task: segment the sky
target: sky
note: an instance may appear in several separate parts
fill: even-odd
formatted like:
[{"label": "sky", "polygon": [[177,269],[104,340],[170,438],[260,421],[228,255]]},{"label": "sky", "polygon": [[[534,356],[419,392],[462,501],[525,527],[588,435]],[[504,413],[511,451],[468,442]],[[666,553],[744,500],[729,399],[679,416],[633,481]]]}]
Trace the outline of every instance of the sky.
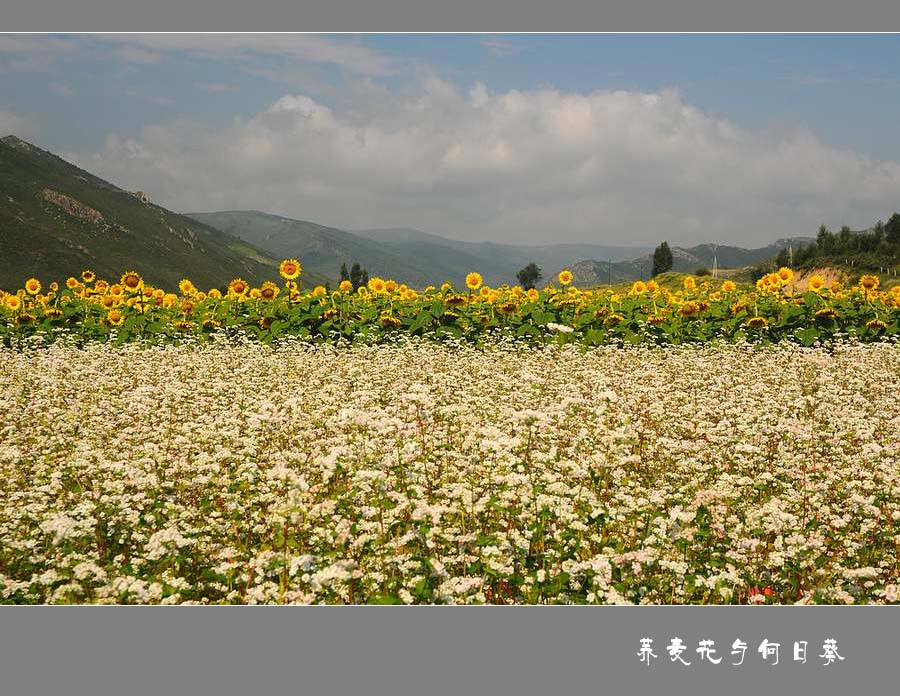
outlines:
[{"label": "sky", "polygon": [[787,236],[813,236],[819,226],[864,228],[900,209],[900,35],[852,35],[230,34],[50,35],[0,34],[0,137],[11,132],[124,188],[147,190],[154,202],[179,212],[254,209],[347,229],[410,227],[455,238],[535,244],[565,242],[648,245],[664,239],[680,245],[710,242],[755,246]]}]

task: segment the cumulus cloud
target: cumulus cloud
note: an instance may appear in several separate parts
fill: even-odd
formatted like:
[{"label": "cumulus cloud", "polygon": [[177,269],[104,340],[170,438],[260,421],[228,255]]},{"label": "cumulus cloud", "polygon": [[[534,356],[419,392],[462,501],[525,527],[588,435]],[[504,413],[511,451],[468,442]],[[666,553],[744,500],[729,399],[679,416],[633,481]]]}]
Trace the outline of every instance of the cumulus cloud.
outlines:
[{"label": "cumulus cloud", "polygon": [[70,155],[78,164],[123,186],[149,191],[155,200],[178,210],[261,209],[346,228],[410,226],[463,238],[529,242],[585,241],[651,244],[665,238],[677,243],[711,241],[761,245],[781,236],[813,234],[819,223],[865,225],[892,212],[900,185],[900,165],[829,147],[809,131],[771,132],[746,130],[691,106],[676,91],[567,93],[551,89],[493,92],[480,82],[465,94],[434,75],[425,75],[415,89],[403,94],[382,90],[361,90],[355,103],[332,108],[304,94],[286,95],[261,112],[217,130],[186,120],[150,127],[133,136],[110,136],[101,152]]}]

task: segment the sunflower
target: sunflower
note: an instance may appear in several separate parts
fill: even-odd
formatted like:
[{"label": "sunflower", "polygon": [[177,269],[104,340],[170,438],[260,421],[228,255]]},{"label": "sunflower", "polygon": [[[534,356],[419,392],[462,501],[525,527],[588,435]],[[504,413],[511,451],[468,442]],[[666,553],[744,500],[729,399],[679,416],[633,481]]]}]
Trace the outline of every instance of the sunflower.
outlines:
[{"label": "sunflower", "polygon": [[80,286],[80,282],[75,278],[70,276],[66,281],[66,285],[68,289],[73,290]]},{"label": "sunflower", "polygon": [[659,290],[659,286],[656,281],[651,279],[647,282],[646,287],[648,292],[654,293]]},{"label": "sunflower", "polygon": [[466,286],[471,290],[476,290],[482,286],[483,280],[482,276],[476,272],[471,272],[466,275],[465,282]]},{"label": "sunflower", "polygon": [[19,310],[22,305],[22,301],[20,297],[14,294],[10,294],[5,297],[4,302],[7,308],[13,311]]},{"label": "sunflower", "polygon": [[528,299],[532,302],[536,302],[539,298],[539,292],[534,288],[530,288],[526,293]]},{"label": "sunflower", "polygon": [[144,282],[141,276],[137,273],[133,271],[129,271],[121,276],[120,281],[121,284],[128,292],[135,293],[141,290],[144,286]]},{"label": "sunflower", "polygon": [[452,307],[461,307],[467,303],[467,299],[465,295],[450,295],[446,300],[446,304]]},{"label": "sunflower", "polygon": [[642,281],[639,280],[634,282],[629,293],[629,294],[634,295],[641,295],[647,292],[648,289],[646,284]]},{"label": "sunflower", "polygon": [[787,267],[780,267],[776,273],[778,277],[782,284],[787,284],[793,279],[794,275],[793,271]]},{"label": "sunflower", "polygon": [[330,320],[334,318],[338,315],[338,311],[333,306],[324,312],[322,316],[326,320]]},{"label": "sunflower", "polygon": [[689,317],[693,316],[701,311],[701,306],[698,302],[688,301],[683,303],[678,313],[683,317]]},{"label": "sunflower", "polygon": [[62,310],[54,307],[49,307],[44,310],[44,316],[51,318],[57,318],[62,316],[63,314]]},{"label": "sunflower", "polygon": [[105,295],[100,301],[101,306],[105,309],[109,310],[118,305],[120,301],[115,297],[111,295]]},{"label": "sunflower", "polygon": [[620,314],[614,313],[608,315],[604,320],[604,324],[611,326],[616,325],[624,321],[624,316]]},{"label": "sunflower", "polygon": [[91,283],[95,280],[96,276],[94,272],[90,270],[84,270],[81,274],[82,279],[84,283]]},{"label": "sunflower", "polygon": [[269,301],[273,300],[279,295],[279,289],[277,285],[269,281],[263,283],[260,289],[260,295],[262,299]]},{"label": "sunflower", "polygon": [[398,286],[397,282],[392,279],[388,279],[385,284],[385,292],[392,294],[397,290]]},{"label": "sunflower", "polygon": [[116,326],[121,325],[124,321],[124,315],[119,309],[113,308],[107,314],[107,320],[111,325]]},{"label": "sunflower", "polygon": [[343,292],[351,292],[353,289],[353,283],[349,280],[342,280],[339,285],[339,289]]},{"label": "sunflower", "polygon": [[573,276],[572,272],[568,269],[564,269],[558,273],[558,280],[561,285],[566,286],[573,282]]},{"label": "sunflower", "polygon": [[499,306],[499,310],[504,316],[509,316],[515,313],[517,309],[517,304],[512,301],[507,301]]},{"label": "sunflower", "polygon": [[729,280],[725,280],[721,286],[721,291],[727,293],[734,291],[736,289],[736,285],[733,281]]},{"label": "sunflower", "polygon": [[492,291],[490,287],[484,285],[480,288],[479,293],[481,297],[487,299],[491,295]]},{"label": "sunflower", "polygon": [[368,288],[374,293],[378,294],[384,292],[386,284],[384,280],[379,277],[374,277],[369,280],[368,284]]},{"label": "sunflower", "polygon": [[835,309],[830,307],[821,309],[815,312],[815,316],[817,319],[828,320],[832,320],[837,319],[838,315]]},{"label": "sunflower", "polygon": [[381,323],[385,326],[396,328],[396,327],[400,326],[401,322],[398,318],[386,313],[380,315],[380,319]]},{"label": "sunflower", "polygon": [[328,291],[326,287],[321,285],[316,285],[311,294],[312,297],[322,297],[326,295]]},{"label": "sunflower", "polygon": [[163,299],[162,303],[163,307],[168,309],[173,307],[177,303],[178,297],[173,293],[166,293]]},{"label": "sunflower", "polygon": [[217,288],[213,288],[209,290],[207,295],[211,299],[217,300],[222,298],[222,292]]},{"label": "sunflower", "polygon": [[188,279],[182,279],[178,284],[179,290],[182,295],[191,295],[196,293],[196,288],[192,282]]},{"label": "sunflower", "polygon": [[301,263],[296,259],[286,259],[281,261],[279,268],[280,275],[286,280],[294,280],[298,278],[302,271]]},{"label": "sunflower", "polygon": [[249,284],[241,278],[235,278],[228,284],[228,291],[230,295],[239,298],[243,298],[248,292],[250,288]]},{"label": "sunflower", "polygon": [[886,328],[887,326],[886,322],[878,318],[874,318],[866,322],[865,326],[869,329],[874,330],[878,330]]},{"label": "sunflower", "polygon": [[39,280],[35,278],[29,278],[25,284],[25,289],[27,293],[31,295],[35,295],[39,293],[41,289],[41,284]]},{"label": "sunflower", "polygon": [[768,326],[768,321],[765,317],[756,316],[749,319],[746,324],[750,328],[756,329],[757,328],[763,328]]},{"label": "sunflower", "polygon": [[690,276],[686,276],[683,281],[683,285],[684,289],[688,291],[692,291],[696,289],[696,281],[694,277]]},{"label": "sunflower", "polygon": [[862,275],[859,280],[859,285],[863,288],[868,291],[872,291],[877,289],[880,284],[880,280],[878,276],[872,275]]},{"label": "sunflower", "polygon": [[810,276],[807,280],[807,291],[817,292],[821,291],[825,286],[825,281],[824,277],[818,274],[815,274]]}]

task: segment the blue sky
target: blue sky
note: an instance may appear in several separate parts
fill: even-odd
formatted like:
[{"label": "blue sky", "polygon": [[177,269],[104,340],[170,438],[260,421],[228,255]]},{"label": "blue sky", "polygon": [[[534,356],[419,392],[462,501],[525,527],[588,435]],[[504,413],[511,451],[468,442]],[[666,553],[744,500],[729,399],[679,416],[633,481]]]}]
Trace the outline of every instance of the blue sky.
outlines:
[{"label": "blue sky", "polygon": [[[760,201],[702,215],[703,188],[653,182],[643,191],[640,173],[651,157],[665,170],[691,154],[690,142],[710,155],[694,167],[710,181],[722,174],[713,168],[745,158],[761,180],[791,169],[771,160],[789,153],[808,155],[810,167],[834,162],[835,176],[782,192],[760,184],[767,230],[750,235],[760,241],[816,222],[862,225],[890,212],[894,167],[900,155],[900,35],[408,35],[102,35],[0,35],[0,125],[123,185],[140,184],[173,208],[257,207],[343,226],[428,225],[435,231],[468,238],[542,239],[538,228],[526,231],[512,211],[520,200],[543,201],[537,219],[554,220],[554,205],[614,219],[612,235],[628,235],[629,209],[651,196],[662,206],[642,224],[653,225],[676,215],[676,229],[687,242],[724,234],[725,220],[757,208]],[[367,187],[356,171],[340,171],[350,133],[373,133],[392,143],[404,167],[421,166],[427,186],[399,178]],[[577,120],[586,156],[574,157],[567,135],[538,125],[563,108],[582,119],[582,106],[590,112],[589,123]],[[189,189],[174,171],[177,166],[222,167],[235,171]],[[624,183],[601,203],[588,204],[591,182],[610,190],[600,171],[615,161]],[[314,137],[271,111],[280,103],[275,112],[309,115],[311,108],[329,111]],[[648,130],[627,148],[613,135],[646,116]],[[574,219],[562,232],[569,241],[593,238],[595,229]],[[316,150],[315,158],[286,159],[271,154],[301,144]],[[360,203],[349,208],[335,191],[348,178]],[[495,193],[492,199],[466,189],[464,181],[487,176],[482,183]],[[239,140],[244,144],[230,154],[245,161],[218,160],[215,150]],[[548,161],[559,190],[535,181]],[[513,118],[507,108],[516,94],[529,104]],[[664,118],[646,95],[665,95]],[[476,109],[488,109],[490,127],[480,127]],[[250,193],[275,180],[277,193]],[[371,164],[360,167],[378,180],[383,173]],[[358,161],[376,156],[367,142]],[[573,168],[584,173],[577,181],[563,179]],[[430,176],[452,159],[454,170]],[[495,153],[479,164],[473,152]],[[853,177],[869,182],[853,191]],[[431,149],[435,140],[445,137],[442,149]],[[648,138],[647,152],[640,150],[640,137]],[[684,136],[675,147],[668,133]],[[683,119],[684,108],[699,115]]]}]

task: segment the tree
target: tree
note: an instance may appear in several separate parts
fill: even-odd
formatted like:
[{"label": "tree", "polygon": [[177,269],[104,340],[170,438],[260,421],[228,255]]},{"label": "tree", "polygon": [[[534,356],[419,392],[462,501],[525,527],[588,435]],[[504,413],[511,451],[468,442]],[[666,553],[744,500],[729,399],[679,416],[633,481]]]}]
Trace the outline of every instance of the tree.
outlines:
[{"label": "tree", "polygon": [[367,270],[363,268],[362,273],[360,280],[360,285],[363,286],[367,286],[369,281],[369,275]]},{"label": "tree", "polygon": [[347,270],[346,263],[342,263],[340,271],[340,281],[342,282],[346,280],[350,280],[350,278]]},{"label": "tree", "polygon": [[884,226],[885,236],[886,241],[892,244],[900,244],[900,214],[895,212]]},{"label": "tree", "polygon": [[778,253],[775,258],[775,265],[780,268],[783,267],[788,267],[790,264],[790,256],[789,252],[787,248],[782,248]]},{"label": "tree", "polygon": [[655,250],[653,256],[653,266],[652,275],[656,276],[660,274],[671,270],[673,266],[673,258],[672,253],[667,242],[663,241]]},{"label": "tree", "polygon": [[698,276],[710,276],[711,274],[710,270],[706,266],[701,266],[696,269],[694,275]]},{"label": "tree", "polygon": [[349,279],[352,284],[354,289],[356,289],[360,286],[361,282],[362,271],[360,267],[359,263],[353,263],[349,275]]},{"label": "tree", "polygon": [[520,270],[517,274],[517,279],[520,285],[526,290],[534,288],[542,277],[542,270],[532,261]]}]

